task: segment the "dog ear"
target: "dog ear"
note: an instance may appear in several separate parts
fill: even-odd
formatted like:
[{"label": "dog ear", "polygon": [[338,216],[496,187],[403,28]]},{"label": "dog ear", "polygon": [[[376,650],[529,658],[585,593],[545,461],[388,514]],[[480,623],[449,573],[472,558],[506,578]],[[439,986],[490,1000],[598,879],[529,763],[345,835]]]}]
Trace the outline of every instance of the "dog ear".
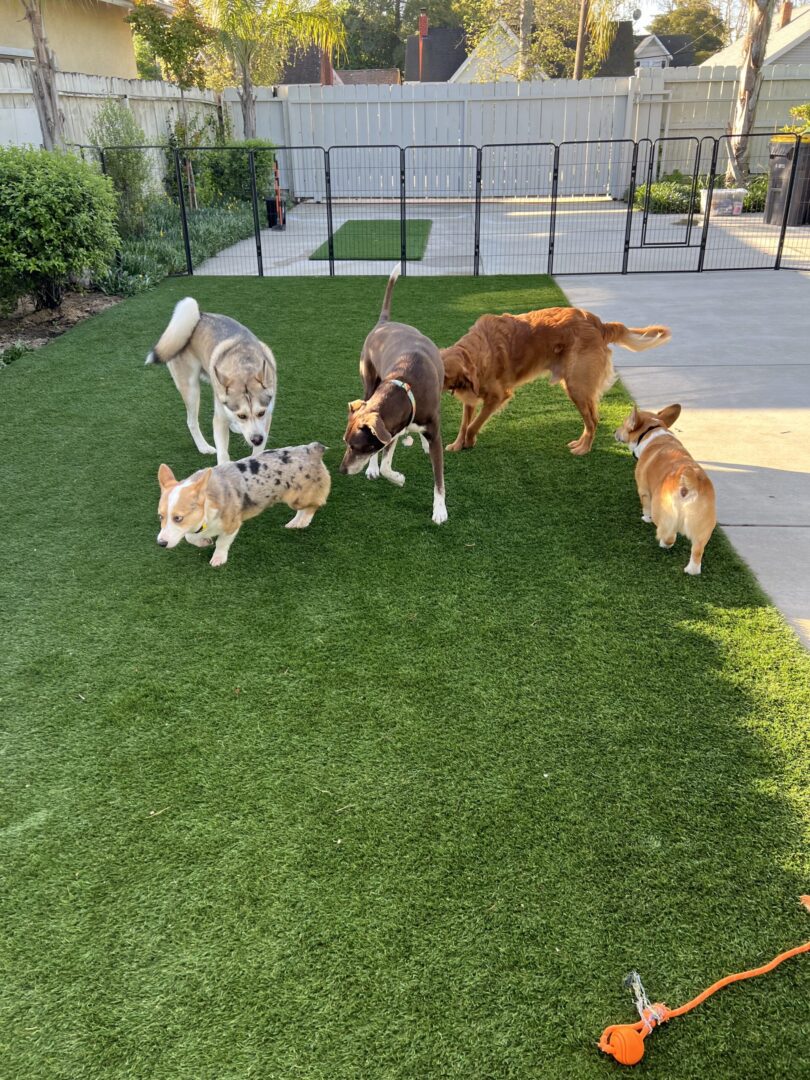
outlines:
[{"label": "dog ear", "polygon": [[261,386],[267,390],[272,390],[275,384],[275,367],[269,356],[265,355],[261,373],[258,379]]},{"label": "dog ear", "polygon": [[628,431],[632,431],[636,428],[640,426],[641,422],[638,408],[636,404],[634,403],[630,414],[626,422],[626,424]]},{"label": "dog ear", "polygon": [[392,436],[381,419],[379,413],[374,412],[368,418],[366,424],[374,436],[385,446],[391,442]]},{"label": "dog ear", "polygon": [[672,424],[677,420],[681,412],[681,404],[673,404],[659,411],[656,415],[667,428],[671,428]]},{"label": "dog ear", "polygon": [[348,403],[348,410],[349,416],[353,416],[365,403],[365,401],[361,399],[357,399]]},{"label": "dog ear", "polygon": [[217,369],[216,365],[212,365],[211,371],[212,381],[215,381],[225,393],[227,393],[229,385],[220,375]]},{"label": "dog ear", "polygon": [[159,484],[162,490],[171,486],[177,483],[176,479],[170,467],[165,464],[160,464],[157,476]]},{"label": "dog ear", "polygon": [[208,484],[212,471],[211,467],[205,469],[194,483],[187,486],[194,497],[195,502],[204,499],[207,491]]}]

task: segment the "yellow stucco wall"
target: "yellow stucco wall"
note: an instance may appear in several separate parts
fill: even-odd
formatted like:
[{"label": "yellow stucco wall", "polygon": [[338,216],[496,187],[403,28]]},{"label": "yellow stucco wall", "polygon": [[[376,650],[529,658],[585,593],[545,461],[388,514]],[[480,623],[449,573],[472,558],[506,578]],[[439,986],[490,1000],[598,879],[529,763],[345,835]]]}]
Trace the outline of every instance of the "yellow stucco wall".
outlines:
[{"label": "yellow stucco wall", "polygon": [[[127,8],[89,0],[42,0],[45,28],[50,46],[54,52],[59,70],[132,78],[137,77],[137,72],[130,30],[126,22]],[[29,24],[21,17],[22,7],[18,0],[0,0],[0,46],[26,49],[32,46]]]}]

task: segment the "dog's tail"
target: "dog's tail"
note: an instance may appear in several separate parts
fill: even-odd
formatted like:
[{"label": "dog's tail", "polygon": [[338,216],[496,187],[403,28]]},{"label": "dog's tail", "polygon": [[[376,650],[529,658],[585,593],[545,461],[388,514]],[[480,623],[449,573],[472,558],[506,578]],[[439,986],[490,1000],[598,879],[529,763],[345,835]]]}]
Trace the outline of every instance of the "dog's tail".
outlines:
[{"label": "dog's tail", "polygon": [[378,323],[383,323],[389,321],[390,317],[391,305],[393,290],[394,286],[400,275],[401,271],[401,263],[397,263],[391,272],[388,281],[382,307],[378,321]]},{"label": "dog's tail", "polygon": [[681,470],[678,480],[679,485],[678,490],[678,494],[680,499],[683,504],[687,504],[692,502],[697,498],[698,494],[699,473],[696,467],[687,465]]},{"label": "dog's tail", "polygon": [[628,327],[621,323],[615,322],[602,323],[602,333],[607,344],[616,344],[633,352],[638,352],[664,345],[671,340],[671,330],[663,326],[650,326],[643,328]]},{"label": "dog's tail", "polygon": [[177,303],[169,323],[156,345],[147,357],[145,364],[167,363],[179,354],[189,341],[200,319],[200,311],[197,301],[191,297],[186,297]]}]

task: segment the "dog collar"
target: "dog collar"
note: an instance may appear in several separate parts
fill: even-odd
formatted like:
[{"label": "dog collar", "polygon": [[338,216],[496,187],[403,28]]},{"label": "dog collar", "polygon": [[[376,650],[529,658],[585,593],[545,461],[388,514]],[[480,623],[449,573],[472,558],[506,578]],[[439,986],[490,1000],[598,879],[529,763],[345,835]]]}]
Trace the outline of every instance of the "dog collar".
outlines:
[{"label": "dog collar", "polygon": [[[662,426],[655,426],[645,430],[635,442],[631,449],[634,456],[637,460],[643,451],[656,437],[671,434],[668,429]],[[642,447],[641,444],[644,439],[648,439]]]},{"label": "dog collar", "polygon": [[207,528],[207,523],[203,522],[199,528],[192,533],[192,535],[196,535],[203,531]]},{"label": "dog collar", "polygon": [[416,412],[416,402],[410,384],[400,379],[393,378],[387,380],[392,384],[402,388],[406,393],[410,402],[412,410],[412,415],[409,421],[409,424],[414,421]]}]

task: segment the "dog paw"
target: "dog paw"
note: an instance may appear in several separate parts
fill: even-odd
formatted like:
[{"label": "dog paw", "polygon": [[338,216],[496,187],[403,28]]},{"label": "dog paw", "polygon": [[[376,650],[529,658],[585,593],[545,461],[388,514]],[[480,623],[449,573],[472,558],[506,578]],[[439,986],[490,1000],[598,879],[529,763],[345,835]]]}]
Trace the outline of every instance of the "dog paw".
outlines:
[{"label": "dog paw", "polygon": [[216,447],[204,441],[201,445],[197,443],[197,449],[201,454],[212,455],[217,454]]},{"label": "dog paw", "polygon": [[365,474],[367,479],[374,480],[378,479],[381,475],[380,471],[379,466],[374,467],[370,466],[367,469]]},{"label": "dog paw", "polygon": [[684,569],[684,573],[685,573],[691,576],[696,576],[701,574],[701,564],[696,564],[691,560]]},{"label": "dog paw", "polygon": [[413,438],[411,435],[407,435],[401,439],[402,446],[407,447],[411,447],[413,444]]},{"label": "dog paw", "polygon": [[227,553],[215,552],[210,561],[210,565],[215,568],[224,565],[227,561]]},{"label": "dog paw", "polygon": [[571,441],[567,445],[572,454],[576,456],[583,456],[589,453],[591,447],[590,443],[580,438],[580,439]]},{"label": "dog paw", "polygon": [[456,452],[460,451],[465,448],[462,443],[457,440],[445,446],[446,452]]},{"label": "dog paw", "polygon": [[434,510],[432,517],[432,521],[437,525],[445,523],[448,519],[448,514],[445,506]]},{"label": "dog paw", "polygon": [[402,487],[405,483],[405,474],[392,470],[384,472],[381,472],[381,475],[395,485]]},{"label": "dog paw", "polygon": [[662,538],[659,542],[659,546],[663,549],[667,550],[671,549],[674,545],[675,541],[674,539],[669,542],[664,541]]}]

